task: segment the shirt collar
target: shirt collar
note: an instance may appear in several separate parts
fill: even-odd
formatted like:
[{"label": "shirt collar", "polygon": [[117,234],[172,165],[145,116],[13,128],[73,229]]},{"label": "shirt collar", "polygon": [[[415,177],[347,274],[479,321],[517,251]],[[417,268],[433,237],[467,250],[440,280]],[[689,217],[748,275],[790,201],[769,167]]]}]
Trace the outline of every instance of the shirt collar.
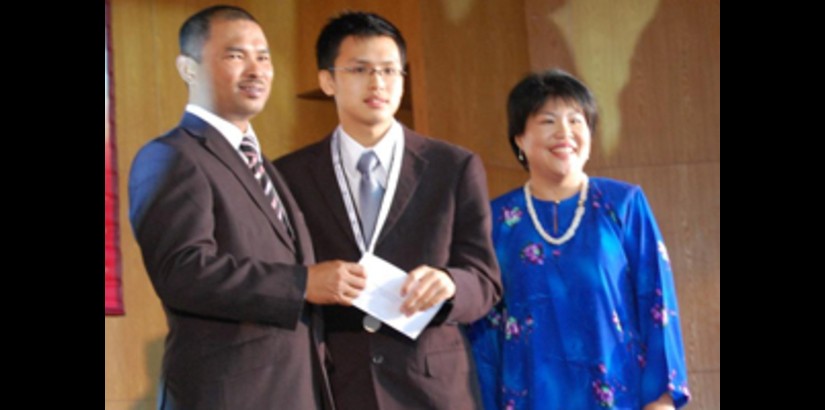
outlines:
[{"label": "shirt collar", "polygon": [[251,123],[250,122],[246,133],[242,132],[238,127],[202,107],[192,104],[187,104],[185,110],[190,113],[200,118],[216,129],[229,142],[231,146],[238,150],[244,135],[248,135],[252,137],[258,145],[260,153],[260,146]]},{"label": "shirt collar", "polygon": [[393,150],[396,142],[401,141],[403,137],[403,129],[397,121],[393,120],[392,124],[382,139],[375,145],[369,148],[364,147],[344,131],[343,127],[339,125],[337,131],[341,137],[341,152],[345,167],[355,169],[355,166],[363,153],[368,150],[373,150],[378,158],[380,167],[385,171],[389,169],[393,156]]}]

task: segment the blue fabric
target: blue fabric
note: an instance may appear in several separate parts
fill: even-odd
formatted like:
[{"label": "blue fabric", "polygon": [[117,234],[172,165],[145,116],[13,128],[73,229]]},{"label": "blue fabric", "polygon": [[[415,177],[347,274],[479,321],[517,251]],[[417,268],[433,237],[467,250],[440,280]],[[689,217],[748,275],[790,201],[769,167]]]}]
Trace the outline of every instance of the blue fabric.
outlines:
[{"label": "blue fabric", "polygon": [[[590,178],[585,214],[573,238],[559,246],[547,243],[534,227],[526,207],[522,187],[493,200],[493,238],[502,274],[505,298],[487,316],[470,326],[468,334],[472,343],[486,409],[639,409],[669,390],[678,408],[688,401],[687,375],[675,292],[670,264],[660,232],[641,188],[623,182],[602,178]],[[558,239],[571,225],[579,194],[558,203],[532,199],[544,231]],[[554,214],[558,219],[558,232],[553,230]]]}]

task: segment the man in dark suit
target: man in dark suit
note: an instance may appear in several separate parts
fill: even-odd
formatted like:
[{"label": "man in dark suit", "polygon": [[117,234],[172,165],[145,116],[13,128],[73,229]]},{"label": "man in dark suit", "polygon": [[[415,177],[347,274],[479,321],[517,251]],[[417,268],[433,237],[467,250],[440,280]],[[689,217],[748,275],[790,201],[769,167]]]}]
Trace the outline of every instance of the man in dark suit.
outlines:
[{"label": "man in dark suit", "polygon": [[343,410],[384,409],[478,409],[477,378],[466,338],[459,325],[479,319],[501,298],[500,276],[490,240],[491,221],[484,168],[478,156],[462,148],[419,135],[394,120],[404,87],[405,43],[399,31],[391,23],[373,13],[346,13],[328,22],[316,43],[320,88],[335,99],[341,126],[321,141],[280,159],[274,164],[282,172],[306,217],[317,257],[358,261],[364,252],[372,253],[409,272],[401,292],[405,299],[399,309],[408,316],[445,301],[433,321],[414,341],[353,307],[329,306],[324,308],[329,373],[336,407]]},{"label": "man in dark suit", "polygon": [[321,359],[324,355],[318,311],[306,302],[348,304],[364,286],[364,274],[358,265],[336,261],[313,265],[315,260],[304,218],[281,177],[261,154],[257,138],[249,120],[262,110],[268,98],[273,71],[266,39],[255,19],[241,8],[217,5],[191,16],[180,30],[181,53],[176,62],[179,73],[189,88],[189,103],[179,126],[145,145],[135,158],[129,179],[130,218],[150,279],[163,305],[169,325],[158,400],[159,409],[308,409],[331,408],[331,395]]}]

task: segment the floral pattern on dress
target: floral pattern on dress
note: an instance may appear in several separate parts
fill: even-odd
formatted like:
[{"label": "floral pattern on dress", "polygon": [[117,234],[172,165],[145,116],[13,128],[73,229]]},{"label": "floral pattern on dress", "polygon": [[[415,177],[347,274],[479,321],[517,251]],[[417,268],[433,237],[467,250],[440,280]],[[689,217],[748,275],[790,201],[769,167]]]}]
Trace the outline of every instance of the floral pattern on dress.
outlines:
[{"label": "floral pattern on dress", "polygon": [[539,265],[544,265],[545,253],[542,244],[538,243],[531,243],[524,247],[521,252],[521,258],[532,264]]},{"label": "floral pattern on dress", "polygon": [[496,309],[492,310],[487,316],[487,320],[490,326],[494,328],[497,328],[504,333],[505,340],[519,340],[523,335],[526,342],[528,340],[525,338],[531,334],[535,323],[531,315],[528,314],[521,323],[516,317],[508,316],[506,308],[500,312]]},{"label": "floral pattern on dress", "polygon": [[669,318],[677,316],[677,311],[666,307],[663,301],[663,294],[661,289],[656,289],[657,302],[650,308],[650,315],[655,326],[666,327],[672,320]]},{"label": "floral pattern on dress", "polygon": [[503,386],[501,389],[503,400],[503,410],[515,410],[521,408],[523,408],[522,399],[528,396],[528,391],[525,389],[520,391],[509,389]]},{"label": "floral pattern on dress", "polygon": [[615,395],[614,397],[615,388],[607,383],[602,381],[594,381],[592,384],[593,392],[600,406],[608,408],[613,407]]},{"label": "floral pattern on dress", "polygon": [[517,205],[512,207],[502,207],[502,215],[499,220],[503,221],[506,226],[511,227],[515,225],[520,222],[523,216],[523,212]]},{"label": "floral pattern on dress", "polygon": [[671,369],[669,376],[670,381],[668,384],[668,389],[672,392],[678,392],[685,395],[690,398],[691,394],[688,387],[685,383],[680,383],[677,388],[675,384],[675,380],[679,378],[678,375],[678,371],[675,369]]}]

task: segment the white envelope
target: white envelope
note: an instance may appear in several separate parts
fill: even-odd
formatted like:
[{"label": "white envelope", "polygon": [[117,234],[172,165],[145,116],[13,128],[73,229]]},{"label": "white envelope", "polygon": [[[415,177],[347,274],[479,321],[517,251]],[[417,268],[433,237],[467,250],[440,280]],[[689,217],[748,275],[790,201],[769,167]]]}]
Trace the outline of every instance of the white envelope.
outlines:
[{"label": "white envelope", "polygon": [[354,306],[371,315],[402,333],[415,340],[421,332],[432,319],[444,302],[439,303],[425,311],[418,312],[409,317],[405,316],[400,310],[404,300],[401,295],[401,287],[408,276],[406,272],[386,261],[370,253],[365,253],[358,263],[364,267],[367,276],[366,287],[353,302]]}]

